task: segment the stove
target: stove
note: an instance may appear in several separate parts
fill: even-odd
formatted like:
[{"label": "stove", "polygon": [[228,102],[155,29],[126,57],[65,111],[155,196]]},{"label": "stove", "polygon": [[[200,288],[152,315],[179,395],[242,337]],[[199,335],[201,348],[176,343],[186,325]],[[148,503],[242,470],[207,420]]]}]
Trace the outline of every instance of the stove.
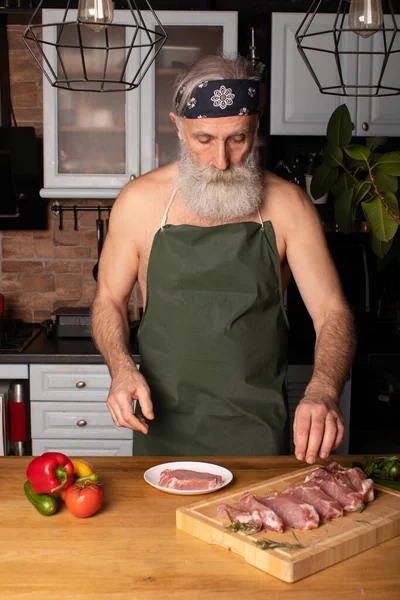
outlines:
[{"label": "stove", "polygon": [[0,353],[22,353],[34,338],[38,336],[42,329],[37,324],[25,323],[23,321],[16,319],[0,319]]}]

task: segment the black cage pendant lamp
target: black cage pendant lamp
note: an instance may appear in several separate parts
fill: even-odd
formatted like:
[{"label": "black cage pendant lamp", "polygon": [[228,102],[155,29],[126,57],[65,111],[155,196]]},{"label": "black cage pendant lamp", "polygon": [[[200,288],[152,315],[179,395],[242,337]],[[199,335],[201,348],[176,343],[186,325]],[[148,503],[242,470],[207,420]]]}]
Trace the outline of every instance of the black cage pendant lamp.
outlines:
[{"label": "black cage pendant lamp", "polygon": [[[400,70],[400,36],[399,32],[400,18],[397,24],[391,0],[339,0],[336,15],[332,15],[332,26],[326,26],[326,18],[322,18],[324,0],[314,0],[295,34],[298,49],[302,57],[321,93],[342,96],[388,96],[400,94],[400,85],[398,77],[391,76]],[[336,81],[327,80],[325,75],[333,70],[327,68],[329,60],[333,61],[337,72]],[[365,65],[364,73],[368,71],[368,80],[360,76],[360,64]],[[325,64],[325,69],[321,68],[321,64]]]},{"label": "black cage pendant lamp", "polygon": [[166,40],[167,35],[161,23],[147,0],[143,0],[142,5],[146,11],[150,11],[155,29],[148,28],[135,0],[126,0],[127,10],[124,10],[123,23],[115,18],[112,0],[79,0],[78,9],[70,8],[71,0],[67,0],[67,5],[60,20],[56,22],[43,19],[41,23],[36,23],[36,17],[43,6],[45,0],[41,0],[36,9],[23,35],[24,42],[49,82],[54,87],[75,91],[98,92],[114,92],[129,91],[138,87]]}]

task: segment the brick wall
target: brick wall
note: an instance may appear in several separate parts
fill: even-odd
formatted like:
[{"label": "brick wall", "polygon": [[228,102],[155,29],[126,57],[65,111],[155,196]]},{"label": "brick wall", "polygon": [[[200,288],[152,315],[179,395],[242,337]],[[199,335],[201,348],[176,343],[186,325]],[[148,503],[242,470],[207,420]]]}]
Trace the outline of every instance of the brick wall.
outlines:
[{"label": "brick wall", "polygon": [[[6,313],[8,317],[20,318],[27,322],[38,322],[50,317],[52,311],[62,306],[90,306],[95,295],[96,285],[92,275],[92,270],[97,258],[96,235],[95,224],[98,211],[78,211],[78,231],[74,230],[73,211],[63,212],[63,227],[60,231],[58,217],[51,211],[52,199],[48,207],[49,215],[47,231],[0,231],[1,245],[1,290],[5,297]],[[37,137],[41,138],[43,134],[42,93],[42,73],[22,41],[23,26],[12,25],[8,27],[9,55],[12,101],[17,125],[35,127]],[[63,200],[59,201],[64,205],[97,206],[111,206],[112,200]],[[129,311],[131,318],[138,318],[138,307],[142,304],[140,291],[137,285],[130,300]]]}]

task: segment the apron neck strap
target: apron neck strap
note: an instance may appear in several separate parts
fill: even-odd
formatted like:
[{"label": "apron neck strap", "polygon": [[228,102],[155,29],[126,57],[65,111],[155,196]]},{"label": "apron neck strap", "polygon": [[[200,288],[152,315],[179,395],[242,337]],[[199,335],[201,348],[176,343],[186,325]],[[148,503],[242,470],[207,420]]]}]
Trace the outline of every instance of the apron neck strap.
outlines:
[{"label": "apron neck strap", "polygon": [[264,230],[264,225],[261,213],[259,207],[258,209],[258,214],[262,230],[263,228]]},{"label": "apron neck strap", "polygon": [[176,194],[177,190],[175,189],[174,188],[170,198],[163,216],[161,223],[161,230],[162,228],[162,231],[166,224],[168,213],[169,210],[172,204]]}]

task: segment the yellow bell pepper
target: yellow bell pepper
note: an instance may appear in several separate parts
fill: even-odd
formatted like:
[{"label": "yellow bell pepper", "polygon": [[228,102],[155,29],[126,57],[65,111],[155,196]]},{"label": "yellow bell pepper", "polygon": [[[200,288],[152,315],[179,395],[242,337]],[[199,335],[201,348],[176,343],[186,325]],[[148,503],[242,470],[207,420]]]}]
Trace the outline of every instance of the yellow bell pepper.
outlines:
[{"label": "yellow bell pepper", "polygon": [[75,475],[80,478],[91,474],[94,473],[94,469],[92,465],[84,460],[72,458],[70,459],[74,466],[74,475]]},{"label": "yellow bell pepper", "polygon": [[[87,478],[93,481],[97,481],[97,476],[94,472],[94,469],[92,465],[86,461],[80,459],[70,458],[70,459],[74,466],[74,480],[82,478]],[[61,491],[57,493],[64,501],[65,492]]]}]

